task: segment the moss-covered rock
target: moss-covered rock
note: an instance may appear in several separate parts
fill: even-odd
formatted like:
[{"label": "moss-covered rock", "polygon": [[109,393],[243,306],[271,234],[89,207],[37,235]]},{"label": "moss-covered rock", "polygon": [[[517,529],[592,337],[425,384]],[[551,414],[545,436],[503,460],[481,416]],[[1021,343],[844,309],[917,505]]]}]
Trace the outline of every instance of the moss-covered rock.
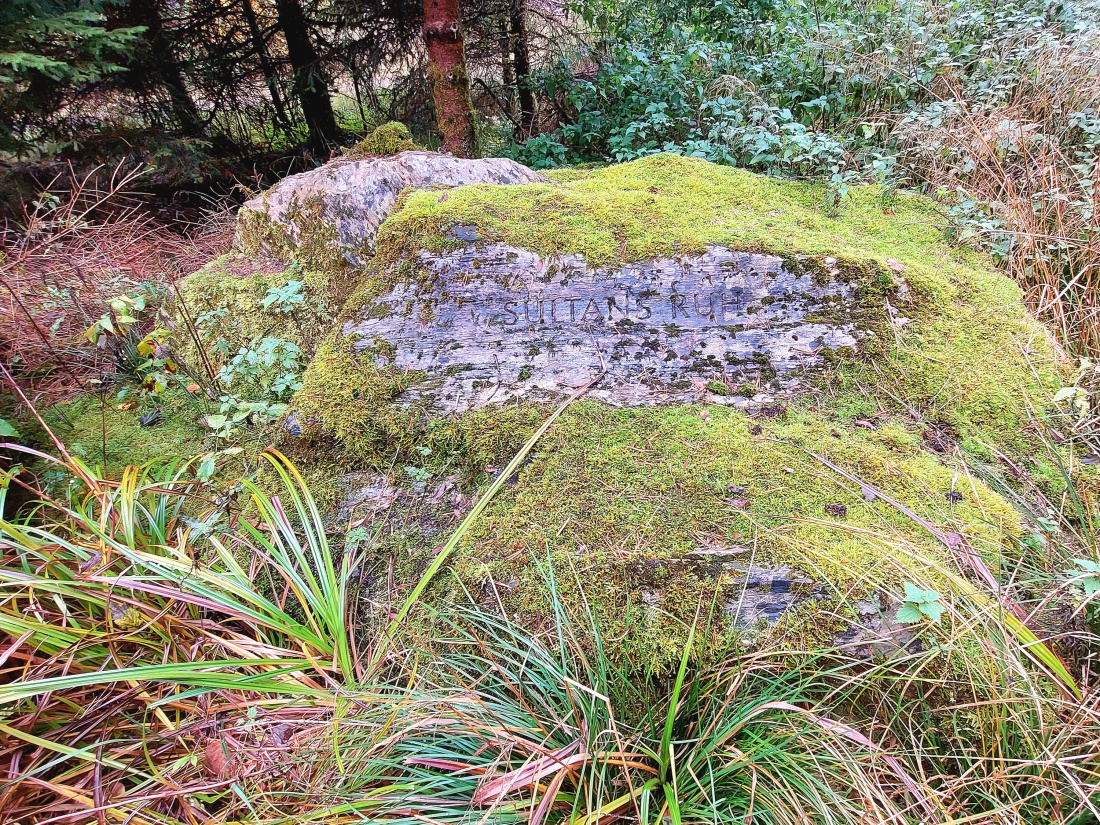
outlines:
[{"label": "moss-covered rock", "polygon": [[291,342],[311,355],[335,322],[356,274],[342,262],[335,269],[319,270],[302,264],[236,251],[221,256],[179,282],[176,295],[170,300],[168,308],[175,327],[173,347],[189,367],[201,374],[206,358],[216,369],[229,356],[263,338],[274,338]]},{"label": "moss-covered rock", "polygon": [[400,152],[419,149],[407,127],[399,122],[391,121],[378,126],[362,139],[344,151],[343,157],[350,160],[360,160],[365,158],[390,156]]},{"label": "moss-covered rock", "polygon": [[[696,160],[662,155],[573,177],[564,183],[508,187],[470,186],[450,191],[445,199],[434,193],[413,193],[378,233],[378,253],[343,311],[348,326],[380,295],[409,284],[422,293],[436,288],[420,250],[436,253],[468,246],[452,229],[475,226],[480,243],[502,243],[546,256],[579,255],[589,264],[605,266],[705,252],[709,245],[771,253],[826,277],[857,280],[865,311],[860,326],[874,334],[858,353],[839,351],[819,389],[825,393],[817,402],[829,415],[845,422],[887,410],[933,425],[970,448],[991,455],[999,451],[1026,451],[1031,443],[1025,425],[1030,411],[1043,408],[1059,379],[1055,350],[1048,335],[1023,310],[1020,290],[976,252],[943,242],[943,217],[934,203],[916,196],[893,196],[888,203],[880,187],[855,187],[839,216],[829,217],[816,208],[823,191],[814,185],[778,181]],[[332,360],[319,360],[307,373],[297,404],[302,416],[335,430],[345,422],[403,414],[414,422],[423,413],[375,394],[389,367],[375,355],[389,342],[355,340],[338,332],[326,350],[354,358],[354,364],[339,377],[343,392],[333,395],[326,369]],[[345,439],[345,447],[359,457],[371,456],[373,434]],[[896,277],[905,279],[904,304],[895,305]],[[390,455],[397,444],[391,435],[379,455]],[[406,390],[419,376],[402,376]],[[831,321],[827,306],[817,316]]]},{"label": "moss-covered rock", "polygon": [[[396,558],[396,578],[411,581],[422,571],[457,509],[438,490],[457,484],[467,492],[502,466],[551,409],[529,401],[489,404],[464,413],[438,414],[422,401],[432,392],[425,373],[396,367],[393,342],[344,333],[395,289],[424,294],[440,287],[425,259],[482,244],[503,244],[553,260],[570,254],[597,268],[705,253],[711,246],[780,256],[791,271],[808,271],[822,283],[853,283],[857,304],[816,310],[822,323],[851,322],[854,305],[863,334],[858,348],[830,351],[826,368],[781,401],[767,401],[768,379],[699,382],[697,403],[632,409],[581,400],[566,412],[466,539],[429,595],[448,599],[465,593],[540,627],[544,592],[552,586],[579,612],[600,621],[619,658],[664,666],[675,659],[697,610],[736,615],[756,569],[796,570],[786,585],[807,589],[776,621],[759,623],[752,634],[805,650],[894,616],[895,593],[906,580],[947,589],[942,573],[956,564],[952,552],[926,528],[962,535],[995,573],[1012,564],[1024,525],[1018,512],[967,468],[970,461],[1003,470],[1004,484],[1020,487],[1054,478],[1035,429],[1060,381],[1056,347],[1022,307],[1020,290],[977,252],[944,242],[944,217],[935,202],[856,186],[835,217],[821,210],[822,187],[766,178],[692,159],[662,155],[615,167],[558,175],[555,182],[511,187],[475,186],[411,194],[379,230],[376,253],[335,330],[310,366],[293,408],[306,433],[294,448],[304,461],[402,477],[405,466],[435,498],[413,491],[387,511],[363,516],[380,528],[374,553]],[[732,619],[714,632],[749,632]],[[762,393],[765,401],[740,410],[731,408]]]}]

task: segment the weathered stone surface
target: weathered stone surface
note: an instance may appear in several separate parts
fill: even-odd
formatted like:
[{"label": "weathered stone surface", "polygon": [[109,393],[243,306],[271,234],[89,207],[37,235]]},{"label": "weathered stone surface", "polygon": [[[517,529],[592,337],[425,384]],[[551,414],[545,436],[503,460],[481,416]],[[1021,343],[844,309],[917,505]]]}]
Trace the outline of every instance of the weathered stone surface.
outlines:
[{"label": "weathered stone surface", "polygon": [[[906,581],[951,594],[947,571],[960,561],[923,523],[963,535],[992,571],[1010,569],[1027,528],[1008,498],[982,481],[1002,455],[1012,462],[1004,477],[1042,485],[1052,464],[1029,423],[1059,386],[1057,352],[1022,307],[1019,289],[970,250],[943,242],[941,209],[909,195],[885,207],[880,188],[854,187],[839,216],[824,215],[815,188],[667,155],[600,170],[573,170],[549,184],[414,193],[385,224],[379,249],[343,310],[340,327],[319,348],[294,399],[295,454],[325,481],[349,470],[387,476],[349,481],[347,522],[367,527],[365,588],[382,605],[420,578],[442,540],[550,413],[550,405],[499,401],[561,398],[606,370],[603,380],[557,418],[466,533],[423,597],[436,605],[471,598],[543,633],[567,610],[580,632],[598,622],[607,655],[632,666],[676,670],[692,630],[702,646],[738,641],[788,652],[841,648],[845,656],[891,656],[938,632],[936,626],[902,626],[895,618]],[[982,461],[981,473],[963,474],[970,453]]]},{"label": "weathered stone surface", "polygon": [[606,372],[588,396],[619,405],[646,405],[694,400],[708,392],[716,403],[747,405],[760,391],[792,389],[802,371],[823,366],[825,350],[856,349],[861,332],[850,311],[857,291],[849,282],[790,270],[779,257],[712,247],[704,254],[603,269],[590,269],[578,255],[547,259],[527,250],[500,244],[471,245],[443,255],[422,251],[419,260],[436,287],[428,290],[418,283],[404,284],[374,300],[345,325],[344,334],[358,336],[356,347],[391,354],[377,356],[380,363],[426,374],[405,395],[435,410],[461,411],[514,398],[545,398],[568,394]]},{"label": "weathered stone surface", "polygon": [[393,156],[355,160],[336,160],[317,169],[287,177],[260,196],[242,205],[242,219],[248,221],[250,213],[284,228],[292,241],[296,241],[308,220],[320,219],[323,224],[335,229],[336,240],[353,262],[357,262],[362,252],[371,250],[377,230],[393,209],[401,192],[408,188],[453,187],[474,184],[521,184],[545,181],[541,175],[509,159],[501,158],[470,160],[424,151],[405,151]]}]

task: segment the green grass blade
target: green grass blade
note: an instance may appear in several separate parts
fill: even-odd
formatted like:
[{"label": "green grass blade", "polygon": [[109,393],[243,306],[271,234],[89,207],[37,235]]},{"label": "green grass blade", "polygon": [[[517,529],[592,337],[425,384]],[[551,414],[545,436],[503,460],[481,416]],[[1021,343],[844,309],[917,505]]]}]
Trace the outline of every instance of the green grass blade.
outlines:
[{"label": "green grass blade", "polygon": [[[557,408],[528,440],[499,474],[490,486],[440,549],[387,627],[386,638],[391,640],[394,631],[404,620],[421,595],[458,545],[462,538],[500,490],[517,470],[540,439],[567,408],[601,378],[602,374],[579,390]],[[376,663],[384,653],[386,648],[383,644],[375,653],[371,663]]]}]

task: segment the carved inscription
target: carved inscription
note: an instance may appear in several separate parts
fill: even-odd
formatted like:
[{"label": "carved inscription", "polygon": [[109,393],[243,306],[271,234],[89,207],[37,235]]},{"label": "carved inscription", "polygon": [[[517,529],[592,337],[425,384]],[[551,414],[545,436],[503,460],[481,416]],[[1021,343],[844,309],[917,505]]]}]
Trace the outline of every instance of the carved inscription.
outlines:
[{"label": "carved inscription", "polygon": [[734,286],[727,290],[685,293],[674,291],[663,297],[656,289],[645,289],[636,293],[626,290],[619,293],[603,293],[595,295],[560,294],[538,292],[510,300],[488,298],[484,306],[470,310],[472,322],[493,326],[510,327],[537,324],[595,324],[623,322],[663,321],[725,323],[740,316],[744,306],[744,288]]},{"label": "carved inscription", "polygon": [[365,308],[361,318],[346,325],[345,333],[358,335],[358,348],[393,353],[392,363],[428,376],[407,392],[409,399],[447,410],[460,410],[514,397],[547,397],[568,393],[603,371],[607,375],[589,394],[617,404],[651,404],[693,400],[710,388],[731,387],[729,403],[748,403],[747,385],[773,394],[796,386],[800,371],[822,366],[824,349],[857,346],[854,324],[824,320],[842,318],[854,297],[851,285],[843,282],[817,283],[807,274],[788,271],[777,257],[713,247],[702,255],[628,265],[612,269],[589,269],[579,257],[544,259],[530,251],[492,243],[443,254],[422,253],[421,260],[438,287],[425,295],[419,286],[402,285]]}]

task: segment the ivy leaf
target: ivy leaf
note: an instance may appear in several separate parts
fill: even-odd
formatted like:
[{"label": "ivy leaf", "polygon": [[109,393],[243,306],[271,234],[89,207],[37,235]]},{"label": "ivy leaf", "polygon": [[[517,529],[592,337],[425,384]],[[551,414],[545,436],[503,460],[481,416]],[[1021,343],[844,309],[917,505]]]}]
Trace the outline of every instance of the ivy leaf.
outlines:
[{"label": "ivy leaf", "polygon": [[901,606],[898,610],[895,617],[896,621],[909,624],[921,622],[923,619],[923,615],[919,608],[912,604],[906,603]]},{"label": "ivy leaf", "polygon": [[14,426],[4,419],[0,417],[0,437],[19,439],[21,436]]}]

